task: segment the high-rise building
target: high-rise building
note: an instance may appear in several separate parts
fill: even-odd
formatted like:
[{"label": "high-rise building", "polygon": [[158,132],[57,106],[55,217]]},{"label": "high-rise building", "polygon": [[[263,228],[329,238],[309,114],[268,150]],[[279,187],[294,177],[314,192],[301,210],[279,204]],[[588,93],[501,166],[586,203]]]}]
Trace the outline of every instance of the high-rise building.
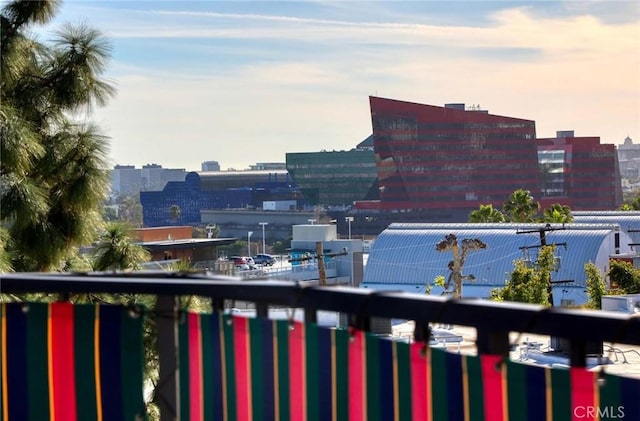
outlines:
[{"label": "high-rise building", "polygon": [[525,187],[537,198],[540,194],[539,172],[537,157],[535,122],[531,120],[494,115],[478,108],[466,109],[464,104],[449,104],[441,107],[375,97],[370,97],[373,139],[380,189],[379,209],[406,212],[444,211],[445,219],[456,220],[456,211],[462,211],[465,217],[471,209],[477,209],[480,204],[501,204],[513,191]]},{"label": "high-rise building", "polygon": [[573,131],[558,131],[555,138],[543,138],[537,139],[542,181],[542,194],[540,202],[543,207],[553,203],[559,203],[568,206],[573,210],[615,210],[622,204],[622,183],[615,144],[600,144],[600,137],[575,137]]},{"label": "high-rise building", "polygon": [[327,151],[304,153],[286,153],[287,169],[292,178],[300,189],[307,201],[315,205],[352,206],[355,201],[378,199],[379,195],[375,160],[372,148],[364,147],[358,147],[348,151]]},{"label": "high-rise building", "polygon": [[201,170],[204,171],[220,171],[220,165],[218,161],[205,161],[201,163]]}]

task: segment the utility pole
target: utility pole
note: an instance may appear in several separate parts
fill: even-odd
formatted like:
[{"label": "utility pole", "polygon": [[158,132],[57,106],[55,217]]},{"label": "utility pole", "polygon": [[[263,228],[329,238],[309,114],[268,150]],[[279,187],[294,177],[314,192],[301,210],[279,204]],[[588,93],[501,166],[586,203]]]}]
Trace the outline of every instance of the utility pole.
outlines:
[{"label": "utility pole", "polygon": [[[524,231],[517,231],[516,234],[534,233],[537,232],[539,233],[540,245],[533,246],[529,247],[521,247],[521,249],[536,248],[541,248],[547,246],[546,233],[550,231],[561,230],[565,229],[564,225],[559,228],[554,228],[548,223],[543,227],[536,229]],[[547,286],[547,290],[548,304],[552,307],[554,306],[553,293],[553,282],[550,280]],[[551,244],[554,245],[563,245],[567,247],[566,243]]]}]

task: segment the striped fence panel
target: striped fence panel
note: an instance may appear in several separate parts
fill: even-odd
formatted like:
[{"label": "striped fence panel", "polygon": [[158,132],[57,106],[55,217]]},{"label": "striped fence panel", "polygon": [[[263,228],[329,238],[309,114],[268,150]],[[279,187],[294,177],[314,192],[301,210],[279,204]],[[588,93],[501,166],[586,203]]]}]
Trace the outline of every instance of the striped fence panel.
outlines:
[{"label": "striped fence panel", "polygon": [[104,420],[135,420],[137,416],[144,417],[143,380],[142,318],[132,314],[124,307],[112,305],[75,305],[68,303],[2,303],[0,307],[0,370],[2,379],[0,398],[0,421],[32,421],[55,420],[61,421]]},{"label": "striped fence panel", "polygon": [[421,343],[410,344],[379,337],[363,331],[332,329],[306,323],[250,318],[228,315],[188,313],[179,326],[180,398],[181,420],[332,420],[369,421],[384,420],[537,421],[541,420],[570,421],[597,419],[640,419],[640,380],[590,371],[581,368],[555,369],[512,362],[495,355],[467,356],[427,347]]}]

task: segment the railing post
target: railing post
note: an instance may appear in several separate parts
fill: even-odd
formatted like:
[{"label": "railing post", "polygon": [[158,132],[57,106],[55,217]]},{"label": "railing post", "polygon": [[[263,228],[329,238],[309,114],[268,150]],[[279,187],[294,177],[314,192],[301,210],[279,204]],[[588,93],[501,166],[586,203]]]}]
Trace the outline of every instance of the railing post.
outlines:
[{"label": "railing post", "polygon": [[491,330],[476,328],[476,343],[478,355],[482,354],[497,355],[501,355],[505,356],[509,355],[510,350],[509,337],[508,332],[494,331],[489,331]]},{"label": "railing post", "polygon": [[180,406],[178,383],[179,372],[178,361],[178,333],[179,313],[178,298],[175,296],[162,295],[157,297],[156,308],[157,344],[159,367],[159,379],[156,399],[160,412],[160,421],[174,421],[179,420]]}]

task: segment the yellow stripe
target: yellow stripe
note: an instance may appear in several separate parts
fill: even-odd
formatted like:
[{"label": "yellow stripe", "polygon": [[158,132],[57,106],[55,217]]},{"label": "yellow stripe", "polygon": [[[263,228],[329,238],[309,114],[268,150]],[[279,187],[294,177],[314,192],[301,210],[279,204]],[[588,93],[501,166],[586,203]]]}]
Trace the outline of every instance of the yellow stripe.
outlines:
[{"label": "yellow stripe", "polygon": [[469,385],[468,364],[467,360],[467,356],[462,356],[462,372],[463,378],[462,376],[463,388],[463,401],[464,421],[470,421],[470,406]]},{"label": "yellow stripe", "polygon": [[6,303],[1,303],[2,311],[0,324],[1,336],[2,358],[1,364],[2,374],[2,391],[3,417],[3,421],[8,421],[8,391],[7,358],[6,354],[7,352],[7,337],[6,314]]},{"label": "yellow stripe", "polygon": [[96,303],[95,307],[94,326],[94,368],[95,378],[96,400],[97,421],[102,421],[102,407],[101,384],[100,357],[100,339],[99,341],[100,333],[100,320],[99,307]]},{"label": "yellow stripe", "polygon": [[503,411],[504,416],[503,417],[504,421],[509,421],[508,400],[507,374],[507,366],[506,361],[500,361],[500,369],[502,389]]},{"label": "yellow stripe", "polygon": [[545,372],[545,383],[546,405],[546,419],[549,421],[553,420],[553,410],[552,393],[551,370],[550,368],[544,368]]},{"label": "yellow stripe", "polygon": [[392,357],[393,379],[393,391],[394,413],[394,419],[397,420],[400,418],[399,413],[399,383],[397,346],[398,342],[393,340],[392,345]]},{"label": "yellow stripe", "polygon": [[49,397],[50,421],[55,421],[55,414],[53,382],[53,367],[52,344],[52,325],[51,304],[48,304],[47,331],[47,344],[48,352],[47,350],[48,368],[48,381],[49,391],[48,389]]}]

